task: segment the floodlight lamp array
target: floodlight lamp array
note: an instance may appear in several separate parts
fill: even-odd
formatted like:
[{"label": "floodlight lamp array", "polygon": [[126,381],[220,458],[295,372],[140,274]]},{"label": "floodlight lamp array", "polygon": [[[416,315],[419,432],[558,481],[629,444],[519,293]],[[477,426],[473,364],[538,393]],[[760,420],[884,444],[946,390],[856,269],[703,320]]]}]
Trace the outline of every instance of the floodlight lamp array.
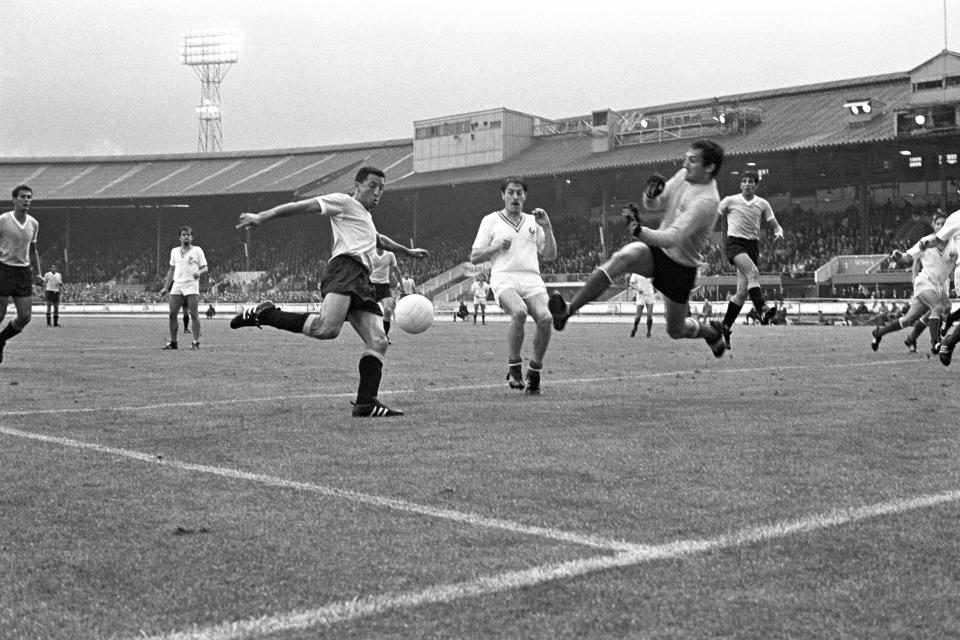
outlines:
[{"label": "floodlight lamp array", "polygon": [[185,65],[203,65],[228,64],[237,62],[239,55],[239,36],[235,30],[222,29],[192,32],[183,35],[181,45],[181,63]]}]

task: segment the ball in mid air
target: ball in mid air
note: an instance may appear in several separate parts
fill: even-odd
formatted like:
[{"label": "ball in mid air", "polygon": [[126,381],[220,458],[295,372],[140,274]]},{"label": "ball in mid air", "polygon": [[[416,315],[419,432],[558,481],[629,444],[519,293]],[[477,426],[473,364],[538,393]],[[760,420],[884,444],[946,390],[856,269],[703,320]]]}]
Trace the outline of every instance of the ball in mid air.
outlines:
[{"label": "ball in mid air", "polygon": [[404,331],[411,334],[418,334],[427,330],[433,323],[434,310],[432,302],[424,296],[419,294],[410,294],[401,298],[396,305],[393,321]]}]

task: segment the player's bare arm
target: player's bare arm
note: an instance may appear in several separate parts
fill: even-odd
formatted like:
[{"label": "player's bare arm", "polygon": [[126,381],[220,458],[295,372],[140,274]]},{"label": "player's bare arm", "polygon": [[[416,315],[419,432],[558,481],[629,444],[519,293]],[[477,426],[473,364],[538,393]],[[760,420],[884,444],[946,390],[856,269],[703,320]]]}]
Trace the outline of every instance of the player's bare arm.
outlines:
[{"label": "player's bare arm", "polygon": [[544,247],[540,255],[543,260],[550,261],[556,259],[557,255],[557,251],[556,240],[552,230],[552,224],[546,211],[541,208],[536,208],[531,211],[535,221],[545,232],[545,240]]},{"label": "player's bare arm", "polygon": [[499,252],[508,250],[512,244],[511,238],[504,238],[495,241],[486,247],[474,248],[471,253],[470,261],[475,264],[479,264],[488,261]]},{"label": "player's bare arm", "polygon": [[321,209],[319,202],[315,199],[309,199],[284,204],[256,213],[241,213],[236,229],[241,229],[254,228],[271,219],[290,216],[305,213],[320,211]]},{"label": "player's bare arm", "polygon": [[429,254],[428,250],[421,248],[409,248],[401,244],[382,234],[378,234],[377,241],[377,246],[395,253],[400,252],[408,256],[418,259],[426,258]]}]

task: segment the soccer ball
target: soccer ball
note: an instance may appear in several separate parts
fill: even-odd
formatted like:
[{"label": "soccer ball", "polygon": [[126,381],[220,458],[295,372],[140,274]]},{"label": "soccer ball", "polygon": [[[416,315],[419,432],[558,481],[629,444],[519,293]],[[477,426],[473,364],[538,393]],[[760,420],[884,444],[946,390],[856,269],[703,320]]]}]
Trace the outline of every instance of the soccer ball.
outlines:
[{"label": "soccer ball", "polygon": [[410,294],[401,298],[396,305],[394,315],[394,322],[404,331],[411,334],[418,334],[427,330],[433,323],[433,315],[434,311],[432,302],[424,296],[419,294]]}]

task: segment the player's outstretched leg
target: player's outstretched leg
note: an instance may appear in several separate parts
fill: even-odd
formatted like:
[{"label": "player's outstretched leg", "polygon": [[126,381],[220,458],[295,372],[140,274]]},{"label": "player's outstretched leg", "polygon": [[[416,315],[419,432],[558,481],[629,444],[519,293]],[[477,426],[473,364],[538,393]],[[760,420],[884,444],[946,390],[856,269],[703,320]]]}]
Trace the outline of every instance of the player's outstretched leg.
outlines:
[{"label": "player's outstretched leg", "polygon": [[277,309],[276,305],[271,301],[268,300],[251,307],[247,307],[233,318],[230,323],[230,328],[235,329],[247,326],[252,326],[261,327],[260,315],[269,310]]}]

